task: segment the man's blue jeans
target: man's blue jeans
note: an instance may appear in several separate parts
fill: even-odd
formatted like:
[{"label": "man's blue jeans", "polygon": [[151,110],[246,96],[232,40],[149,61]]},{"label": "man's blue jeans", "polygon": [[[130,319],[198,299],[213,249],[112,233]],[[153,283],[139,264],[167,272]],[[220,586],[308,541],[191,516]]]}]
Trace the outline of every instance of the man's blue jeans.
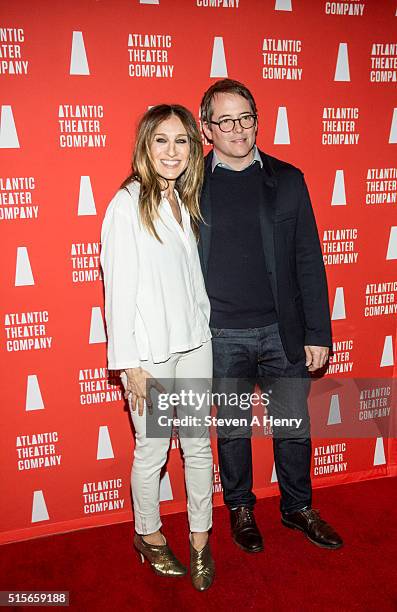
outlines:
[{"label": "man's blue jeans", "polygon": [[[230,379],[238,380],[240,392],[252,391],[257,382],[263,391],[270,388],[274,391],[267,412],[276,418],[293,418],[302,419],[302,425],[297,429],[273,428],[273,444],[275,467],[281,495],[280,508],[282,513],[291,512],[311,506],[312,492],[310,475],[311,455],[310,423],[307,405],[307,397],[310,385],[310,378],[306,367],[304,353],[299,363],[293,364],[287,359],[279,334],[278,323],[264,327],[248,329],[224,329],[212,328],[213,340],[214,384],[213,393],[231,390]],[[240,427],[233,431],[233,427],[218,428],[218,452],[221,478],[225,504],[230,508],[241,506],[253,507],[256,499],[252,489],[253,484],[252,467],[251,432],[250,427],[245,432]],[[217,418],[235,416],[235,410],[229,406],[219,404]]]}]

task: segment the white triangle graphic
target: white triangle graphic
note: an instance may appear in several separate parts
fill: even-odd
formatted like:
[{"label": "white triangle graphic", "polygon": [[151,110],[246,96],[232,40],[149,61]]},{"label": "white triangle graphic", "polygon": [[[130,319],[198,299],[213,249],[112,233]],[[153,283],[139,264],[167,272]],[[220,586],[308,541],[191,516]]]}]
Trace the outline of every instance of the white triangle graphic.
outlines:
[{"label": "white triangle graphic", "polygon": [[159,0],[140,0],[140,4],[157,5],[159,5]]},{"label": "white triangle graphic", "polygon": [[336,206],[342,205],[346,205],[346,198],[344,176],[344,170],[337,170],[335,176],[331,205]]},{"label": "white triangle graphic", "polygon": [[284,11],[292,11],[292,1],[290,0],[276,0],[275,6],[275,10]]},{"label": "white triangle graphic", "polygon": [[392,336],[388,334],[385,338],[383,350],[381,360],[380,367],[386,367],[394,365],[394,356],[393,343]]},{"label": "white triangle graphic", "polygon": [[339,400],[339,396],[340,395],[336,394],[331,397],[329,413],[328,418],[327,425],[331,425],[338,424],[342,422],[341,418]]},{"label": "white triangle graphic", "polygon": [[397,108],[394,108],[393,115],[390,132],[389,139],[389,143],[392,144],[396,144],[397,142]]},{"label": "white triangle graphic", "polygon": [[27,249],[26,247],[18,247],[17,250],[16,266],[15,281],[15,286],[26,286],[35,284],[31,267]]},{"label": "white triangle graphic", "polygon": [[44,405],[37,376],[38,375],[28,375],[27,384],[26,400],[25,411],[31,411],[44,409]]},{"label": "white triangle graphic", "polygon": [[160,501],[166,501],[173,500],[173,494],[169,475],[168,471],[166,471],[160,481]]},{"label": "white triangle graphic", "polygon": [[228,75],[225,54],[224,48],[223,37],[214,37],[213,49],[211,66],[210,77],[219,78],[227,77]]},{"label": "white triangle graphic", "polygon": [[90,177],[88,176],[81,176],[80,181],[80,185],[78,207],[78,216],[93,215],[97,214],[95,202],[91,184]]},{"label": "white triangle graphic", "polygon": [[346,318],[345,303],[344,298],[344,288],[339,286],[336,290],[335,296],[332,313],[332,320],[338,320]]},{"label": "white triangle graphic", "polygon": [[175,438],[173,437],[171,441],[171,450],[179,448],[179,438]]},{"label": "white triangle graphic", "polygon": [[373,464],[374,466],[378,465],[382,465],[386,464],[385,452],[384,447],[383,438],[379,436],[376,440],[375,450],[374,455],[374,460]]},{"label": "white triangle graphic", "polygon": [[0,132],[0,148],[20,148],[20,146],[17,133],[13,115],[12,108],[10,105],[1,105]]},{"label": "white triangle graphic", "polygon": [[108,459],[114,458],[114,454],[110,437],[108,426],[100,426],[99,430],[97,452],[97,460]]},{"label": "white triangle graphic", "polygon": [[84,42],[83,35],[82,31],[73,31],[72,42],[71,56],[70,67],[70,75],[89,75],[90,73],[87,58]]},{"label": "white triangle graphic", "polygon": [[390,260],[397,259],[397,226],[394,226],[390,228],[390,233],[387,252],[386,259],[386,260]]},{"label": "white triangle graphic", "polygon": [[335,72],[334,81],[350,81],[349,61],[348,56],[348,47],[347,43],[340,43],[339,46],[336,67]]},{"label": "white triangle graphic", "polygon": [[278,112],[275,131],[274,144],[290,144],[290,140],[288,120],[286,107],[279,107]]},{"label": "white triangle graphic", "polygon": [[34,491],[32,509],[32,517],[31,522],[33,523],[42,521],[49,520],[49,516],[46,505],[42,489],[41,490]]},{"label": "white triangle graphic", "polygon": [[100,307],[92,307],[92,310],[90,327],[89,344],[99,343],[106,342],[106,337],[103,319],[101,309]]},{"label": "white triangle graphic", "polygon": [[273,483],[278,482],[276,470],[275,465],[275,463],[273,463],[272,473],[271,478],[271,483]]}]

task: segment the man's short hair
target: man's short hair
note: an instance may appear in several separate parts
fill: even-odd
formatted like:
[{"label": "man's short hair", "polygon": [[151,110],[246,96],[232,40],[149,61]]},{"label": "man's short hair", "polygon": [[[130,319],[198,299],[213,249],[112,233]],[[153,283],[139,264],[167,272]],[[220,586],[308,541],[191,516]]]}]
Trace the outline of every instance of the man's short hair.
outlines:
[{"label": "man's short hair", "polygon": [[248,88],[240,82],[231,79],[225,78],[214,83],[205,93],[202,99],[200,108],[201,112],[201,122],[208,122],[212,120],[213,111],[212,106],[212,102],[215,95],[221,93],[237,94],[249,101],[252,111],[252,112],[256,114],[257,110],[256,104],[253,96]]}]

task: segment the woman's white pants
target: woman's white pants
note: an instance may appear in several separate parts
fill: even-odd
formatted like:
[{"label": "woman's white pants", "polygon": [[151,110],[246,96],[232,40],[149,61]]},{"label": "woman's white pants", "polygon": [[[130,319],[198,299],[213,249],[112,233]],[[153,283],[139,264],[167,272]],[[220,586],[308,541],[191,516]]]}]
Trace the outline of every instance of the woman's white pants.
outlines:
[{"label": "woman's white pants", "polygon": [[[138,409],[132,410],[130,402],[130,411],[135,430],[135,443],[134,458],[131,473],[131,484],[134,510],[135,530],[138,534],[145,535],[157,531],[162,525],[160,517],[160,472],[166,461],[172,430],[171,426],[161,432],[163,437],[146,437],[146,403],[142,417],[138,413]],[[179,434],[180,444],[183,451],[189,527],[191,532],[206,532],[212,526],[212,499],[213,465],[211,446],[207,426],[194,430],[194,435],[198,432],[198,437],[188,437],[185,427]],[[154,363],[150,360],[141,361],[140,365],[162,384],[168,392],[178,393],[187,387],[201,396],[201,400],[211,392],[212,367],[212,344],[210,339],[199,347],[182,353],[174,353],[166,362]],[[211,402],[205,401],[198,411],[194,400],[182,408],[183,415],[199,416],[202,420],[210,414]],[[126,384],[126,374],[122,372],[121,377],[124,387]],[[188,397],[197,397],[194,392]],[[181,415],[177,406],[177,417]]]}]

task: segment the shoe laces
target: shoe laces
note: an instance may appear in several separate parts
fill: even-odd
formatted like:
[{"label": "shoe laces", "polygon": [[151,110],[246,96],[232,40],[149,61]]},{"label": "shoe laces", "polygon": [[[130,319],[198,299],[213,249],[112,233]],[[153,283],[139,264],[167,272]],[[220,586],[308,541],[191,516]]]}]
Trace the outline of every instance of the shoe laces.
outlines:
[{"label": "shoe laces", "polygon": [[321,518],[319,510],[311,508],[301,511],[310,522],[320,522],[324,523],[325,521]]},{"label": "shoe laces", "polygon": [[238,520],[240,524],[248,523],[252,523],[255,521],[253,512],[250,508],[246,508],[244,507],[239,510],[238,515]]}]

